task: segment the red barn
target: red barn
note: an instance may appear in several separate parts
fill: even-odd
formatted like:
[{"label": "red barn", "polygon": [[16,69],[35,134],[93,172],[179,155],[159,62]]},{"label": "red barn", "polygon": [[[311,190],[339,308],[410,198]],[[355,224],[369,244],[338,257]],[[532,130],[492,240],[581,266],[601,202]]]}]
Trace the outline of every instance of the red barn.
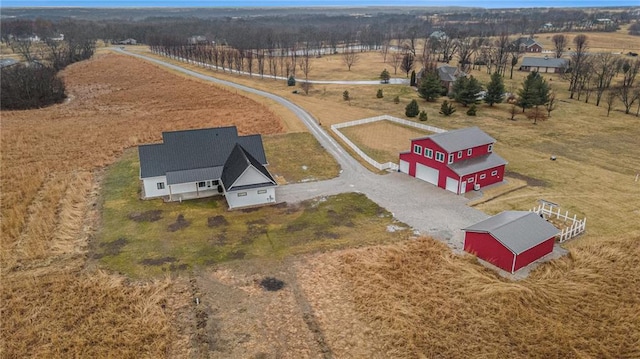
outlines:
[{"label": "red barn", "polygon": [[509,272],[513,273],[546,255],[552,252],[556,235],[560,233],[558,229],[535,213],[524,211],[506,211],[464,229],[465,233],[464,250]]},{"label": "red barn", "polygon": [[400,153],[399,171],[410,175],[457,194],[462,194],[468,191],[480,188],[503,180],[506,162],[503,158],[492,152],[495,140],[477,127],[470,127],[436,134],[411,140],[411,151]]}]

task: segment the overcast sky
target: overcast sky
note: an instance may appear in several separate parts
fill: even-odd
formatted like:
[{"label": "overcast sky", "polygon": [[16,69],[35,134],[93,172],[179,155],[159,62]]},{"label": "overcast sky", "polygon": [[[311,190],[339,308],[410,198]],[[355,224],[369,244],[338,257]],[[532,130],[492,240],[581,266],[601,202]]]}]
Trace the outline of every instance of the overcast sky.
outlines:
[{"label": "overcast sky", "polygon": [[369,6],[465,6],[493,8],[532,7],[591,7],[614,6],[640,6],[640,0],[514,0],[487,0],[483,1],[471,0],[406,0],[399,2],[388,0],[279,0],[272,1],[242,0],[188,0],[184,1],[168,0],[114,0],[110,1],[98,0],[0,0],[0,7],[301,7],[324,6],[346,6],[350,7]]}]

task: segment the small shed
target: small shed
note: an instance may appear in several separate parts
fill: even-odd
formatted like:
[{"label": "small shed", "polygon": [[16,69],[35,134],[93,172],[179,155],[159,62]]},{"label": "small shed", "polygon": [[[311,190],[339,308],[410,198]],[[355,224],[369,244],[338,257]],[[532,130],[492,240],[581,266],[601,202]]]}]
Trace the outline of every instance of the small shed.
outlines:
[{"label": "small shed", "polygon": [[552,252],[556,235],[560,233],[558,229],[535,213],[526,211],[506,211],[463,229],[465,233],[464,250],[506,271],[513,273]]}]

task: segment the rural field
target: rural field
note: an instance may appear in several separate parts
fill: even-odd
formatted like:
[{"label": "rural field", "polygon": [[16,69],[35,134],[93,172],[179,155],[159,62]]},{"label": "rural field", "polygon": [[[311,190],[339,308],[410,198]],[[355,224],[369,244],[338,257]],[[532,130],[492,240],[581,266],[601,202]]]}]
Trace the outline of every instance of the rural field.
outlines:
[{"label": "rural field", "polygon": [[[544,75],[560,101],[550,117],[535,124],[520,112],[510,121],[509,105],[478,106],[478,116],[468,117],[461,105],[450,118],[438,114],[441,100],[427,104],[405,85],[315,85],[308,95],[296,94],[282,81],[243,77],[182,64],[188,68],[281,95],[309,111],[327,131],[331,124],[384,114],[403,118],[405,105],[414,98],[429,115],[427,124],[446,129],[478,126],[498,140],[495,151],[509,161],[505,185],[488,189],[469,205],[491,214],[510,209],[528,210],[543,198],[588,219],[586,234],[564,244],[570,255],[538,266],[526,279],[511,282],[477,262],[471,255],[455,255],[444,243],[425,237],[416,238],[386,211],[360,194],[348,194],[250,211],[226,211],[220,198],[172,204],[138,200],[136,144],[159,141],[164,130],[236,125],[241,134],[262,133],[271,170],[282,184],[336,177],[340,169],[292,114],[273,102],[195,80],[137,59],[102,49],[93,59],[69,66],[63,74],[70,96],[65,103],[38,110],[3,112],[1,128],[2,178],[2,302],[1,357],[242,358],[640,358],[640,181],[639,118],[614,109],[608,117],[605,108],[567,98],[567,82],[556,75]],[[397,152],[409,147],[409,139],[426,133],[384,122],[344,129],[345,134],[382,161],[397,159]],[[363,53],[360,62],[348,72],[337,55],[314,59],[312,78],[359,80],[376,79],[385,66],[379,53]],[[260,287],[265,278],[278,278],[285,286],[277,292]],[[517,88],[526,74],[517,72],[505,86]],[[603,34],[594,34],[594,48],[608,48]],[[630,48],[640,48],[640,38],[619,40]],[[129,49],[154,57],[142,45]],[[343,101],[343,90],[349,90],[353,100]],[[489,75],[479,72],[472,74],[485,82]],[[384,89],[384,99],[375,97],[378,88]]]}]

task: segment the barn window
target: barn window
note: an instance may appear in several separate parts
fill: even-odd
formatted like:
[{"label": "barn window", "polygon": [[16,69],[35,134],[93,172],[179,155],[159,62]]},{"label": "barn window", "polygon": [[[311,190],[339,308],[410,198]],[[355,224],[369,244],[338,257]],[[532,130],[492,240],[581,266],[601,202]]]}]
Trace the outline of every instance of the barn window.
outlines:
[{"label": "barn window", "polygon": [[480,177],[480,179],[485,179],[486,178],[486,174],[481,174]]},{"label": "barn window", "polygon": [[473,183],[474,182],[474,178],[472,177],[471,177],[467,179],[468,184],[469,183]]},{"label": "barn window", "polygon": [[448,157],[448,164],[452,164],[454,161],[454,156],[453,154],[449,154]]},{"label": "barn window", "polygon": [[160,190],[164,189],[165,188],[165,184],[163,182],[159,182],[158,184],[157,182],[157,189]]},{"label": "barn window", "polygon": [[491,172],[492,177],[493,176],[496,176],[498,172],[499,171],[495,170]]},{"label": "barn window", "polygon": [[199,187],[201,188],[206,186],[206,182],[202,181],[203,182],[198,182],[198,187]]},{"label": "barn window", "polygon": [[472,150],[470,147],[467,151],[467,155],[470,156],[472,155]]},{"label": "barn window", "polygon": [[433,150],[428,148],[425,148],[424,151],[424,156],[428,158],[433,158]]},{"label": "barn window", "polygon": [[258,190],[257,193],[260,194],[266,194],[267,192],[267,190]]},{"label": "barn window", "polygon": [[488,147],[488,152],[492,152],[493,144],[489,144]]},{"label": "barn window", "polygon": [[462,151],[458,151],[457,158],[458,156],[458,160],[459,159],[463,157],[463,153]]},{"label": "barn window", "polygon": [[237,193],[237,196],[240,197],[247,196],[247,192],[241,192]]},{"label": "barn window", "polygon": [[436,154],[436,160],[440,162],[444,162],[444,157],[445,159],[444,153],[437,151]]},{"label": "barn window", "polygon": [[418,145],[414,145],[414,153],[419,154],[423,153],[422,152],[422,146]]}]

